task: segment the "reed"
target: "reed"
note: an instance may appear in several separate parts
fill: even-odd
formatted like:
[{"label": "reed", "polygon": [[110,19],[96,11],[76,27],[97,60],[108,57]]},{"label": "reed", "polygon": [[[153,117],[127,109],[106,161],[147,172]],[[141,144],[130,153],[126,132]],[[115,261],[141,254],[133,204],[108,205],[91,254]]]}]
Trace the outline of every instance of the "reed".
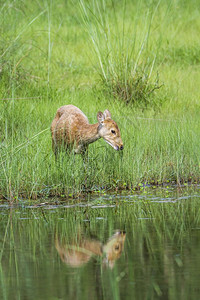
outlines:
[{"label": "reed", "polygon": [[[0,196],[13,201],[20,201],[21,197],[35,198],[45,196],[55,196],[77,195],[87,191],[128,189],[133,191],[142,188],[146,184],[174,183],[179,185],[199,182],[200,163],[199,158],[199,142],[200,138],[199,127],[199,84],[200,76],[198,64],[198,55],[199,43],[197,39],[200,17],[193,0],[183,6],[181,0],[179,0],[179,16],[177,17],[176,5],[168,1],[150,5],[143,1],[136,5],[133,1],[124,2],[123,10],[118,3],[94,1],[94,6],[83,1],[72,4],[64,1],[58,5],[53,1],[44,3],[37,1],[22,8],[18,0],[13,7],[8,0],[2,8],[0,21],[1,25],[0,92]],[[61,155],[59,165],[55,163],[54,156],[51,147],[50,125],[59,106],[70,103],[79,107],[89,118],[90,123],[96,123],[96,111],[108,109],[119,126],[124,144],[123,158],[101,140],[89,147],[89,161],[86,173],[81,157]],[[158,69],[161,82],[165,82],[163,88],[156,91],[148,100],[153,105],[137,105],[118,100],[112,92],[108,94],[106,79],[111,83],[119,75],[125,87],[134,68],[141,68],[139,63],[151,62],[147,70],[147,74],[156,75]],[[88,40],[94,36],[93,49]],[[147,33],[148,34],[140,55],[141,46]],[[130,24],[135,24],[132,32],[128,30]],[[132,33],[136,40],[129,40]],[[186,25],[190,22],[193,24],[191,28]],[[99,83],[99,73],[103,81]],[[81,8],[81,16],[77,12]]]},{"label": "reed", "polygon": [[158,72],[156,73],[155,65],[157,54],[159,50],[159,41],[155,41],[154,49],[150,52],[148,48],[149,41],[149,37],[151,33],[151,25],[159,5],[159,1],[155,8],[152,4],[145,12],[142,29],[141,26],[141,20],[139,20],[138,13],[141,8],[141,2],[139,1],[136,7],[131,8],[137,11],[133,13],[131,20],[127,18],[129,6],[127,5],[127,1],[122,1],[121,6],[121,10],[119,10],[119,4],[114,1],[98,1],[88,2],[80,0],[80,8],[83,24],[90,40],[94,58],[96,63],[94,65],[99,75],[103,85],[114,97],[123,101],[127,104],[132,103],[147,106],[148,104],[154,105],[155,98],[151,96],[154,91],[160,88]]}]

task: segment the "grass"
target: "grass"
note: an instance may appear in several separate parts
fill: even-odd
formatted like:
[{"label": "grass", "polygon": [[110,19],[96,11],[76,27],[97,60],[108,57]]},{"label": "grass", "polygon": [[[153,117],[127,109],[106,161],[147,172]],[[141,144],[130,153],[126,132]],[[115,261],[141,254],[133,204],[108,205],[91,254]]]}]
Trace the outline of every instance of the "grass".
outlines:
[{"label": "grass", "polygon": [[[158,81],[158,75],[152,83],[151,77],[153,72],[158,48],[155,47],[156,53],[152,53],[148,52],[148,44],[151,30],[151,26],[157,7],[148,9],[145,15],[144,27],[140,33],[140,39],[138,39],[137,32],[141,22],[137,22],[138,15],[136,13],[131,21],[127,22],[127,11],[128,9],[126,0],[122,2],[122,13],[114,2],[95,1],[89,4],[83,1],[80,1],[81,12],[83,23],[93,46],[94,57],[96,57],[99,74],[103,84],[110,92],[114,97],[118,98],[126,103],[139,103],[145,105],[153,102],[151,95],[155,90],[160,88]],[[139,11],[141,3],[138,4],[137,11]]]},{"label": "grass", "polygon": [[[187,2],[183,0],[173,1],[145,2],[123,1],[123,10],[120,3],[110,1],[102,2],[59,2],[51,1],[23,2],[18,0],[14,2],[8,1],[2,6],[0,22],[0,113],[0,196],[14,201],[22,196],[36,198],[40,196],[65,195],[75,195],[87,190],[117,189],[126,188],[133,189],[143,183],[155,183],[172,182],[180,184],[186,182],[199,183],[200,160],[199,156],[200,124],[199,82],[200,78],[198,29],[200,24],[199,11],[195,0]],[[119,125],[125,146],[122,157],[101,140],[89,146],[89,162],[86,173],[80,156],[61,156],[59,168],[55,161],[51,146],[50,125],[58,106],[71,103],[79,107],[88,116],[91,123],[95,123],[97,111],[108,108]],[[98,3],[105,5],[106,9],[98,8]]]}]

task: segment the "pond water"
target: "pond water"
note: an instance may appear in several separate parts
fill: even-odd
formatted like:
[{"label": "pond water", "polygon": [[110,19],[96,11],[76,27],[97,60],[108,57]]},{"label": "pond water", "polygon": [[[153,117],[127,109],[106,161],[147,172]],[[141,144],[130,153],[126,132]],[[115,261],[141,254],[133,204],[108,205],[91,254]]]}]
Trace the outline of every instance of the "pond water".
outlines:
[{"label": "pond water", "polygon": [[63,201],[52,199],[50,204],[45,203],[33,204],[23,201],[11,207],[7,203],[0,201],[0,299],[138,299],[200,299],[200,187],[194,189],[185,188],[181,189],[162,188],[155,191],[149,190],[140,194],[118,195],[95,195],[87,199]]}]

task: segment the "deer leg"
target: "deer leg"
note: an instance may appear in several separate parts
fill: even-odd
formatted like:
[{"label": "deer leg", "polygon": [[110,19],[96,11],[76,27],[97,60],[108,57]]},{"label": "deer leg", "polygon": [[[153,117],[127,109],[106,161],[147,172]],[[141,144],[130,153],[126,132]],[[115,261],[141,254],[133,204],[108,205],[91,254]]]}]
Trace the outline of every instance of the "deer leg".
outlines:
[{"label": "deer leg", "polygon": [[88,163],[89,161],[88,152],[88,148],[89,147],[85,146],[82,151],[83,152],[81,152],[84,164],[84,168]]},{"label": "deer leg", "polygon": [[83,149],[81,154],[83,159],[84,175],[84,180],[83,189],[86,190],[87,190],[88,182],[87,170],[89,162],[88,151],[88,147],[87,146],[83,148],[85,149]]},{"label": "deer leg", "polygon": [[52,149],[54,153],[55,157],[55,161],[57,162],[58,154],[58,148],[57,148],[55,143],[53,139],[52,140]]}]

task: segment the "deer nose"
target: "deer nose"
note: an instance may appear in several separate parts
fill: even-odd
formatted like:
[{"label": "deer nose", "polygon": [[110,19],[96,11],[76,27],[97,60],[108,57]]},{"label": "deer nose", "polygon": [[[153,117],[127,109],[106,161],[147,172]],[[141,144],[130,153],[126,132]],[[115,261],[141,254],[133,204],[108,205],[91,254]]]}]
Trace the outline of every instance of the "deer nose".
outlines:
[{"label": "deer nose", "polygon": [[124,150],[122,149],[124,148],[122,144],[120,147],[120,150]]}]

